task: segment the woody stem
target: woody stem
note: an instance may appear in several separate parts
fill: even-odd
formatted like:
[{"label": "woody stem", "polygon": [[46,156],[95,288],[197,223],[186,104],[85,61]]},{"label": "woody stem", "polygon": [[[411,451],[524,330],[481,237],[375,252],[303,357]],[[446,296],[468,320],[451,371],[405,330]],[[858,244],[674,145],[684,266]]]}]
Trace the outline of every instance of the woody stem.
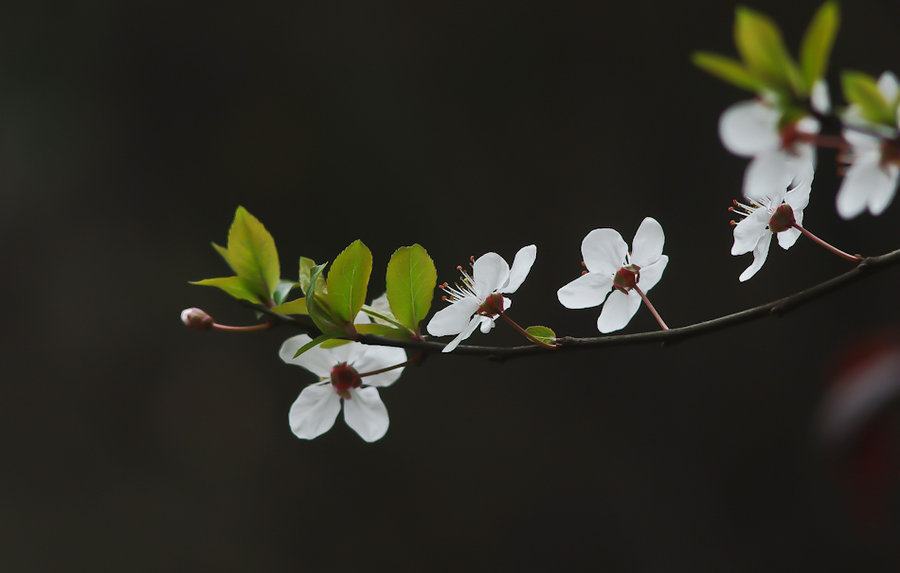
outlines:
[{"label": "woody stem", "polygon": [[359,374],[360,378],[379,374],[414,364],[418,363],[423,358],[423,353],[418,353],[408,360],[404,362],[376,370]]},{"label": "woody stem", "polygon": [[633,288],[639,295],[644,303],[663,330],[669,330],[669,328],[663,320],[655,308],[649,300],[643,291],[635,284]]},{"label": "woody stem", "polygon": [[247,332],[260,331],[269,329],[273,326],[274,322],[265,322],[267,323],[245,326],[232,326],[213,323],[211,329],[232,332]]}]

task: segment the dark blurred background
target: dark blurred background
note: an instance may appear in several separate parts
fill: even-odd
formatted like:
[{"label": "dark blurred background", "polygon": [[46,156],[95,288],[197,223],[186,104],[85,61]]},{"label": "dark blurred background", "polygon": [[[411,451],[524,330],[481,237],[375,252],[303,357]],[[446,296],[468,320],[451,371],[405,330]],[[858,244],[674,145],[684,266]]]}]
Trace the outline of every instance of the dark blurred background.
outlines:
[{"label": "dark blurred background", "polygon": [[[0,236],[5,244],[0,399],[0,570],[9,571],[348,571],[353,570],[894,571],[898,563],[898,488],[885,499],[886,517],[875,526],[855,520],[851,496],[815,437],[819,407],[842,348],[899,323],[896,268],[790,313],[670,347],[629,347],[494,363],[466,357],[431,358],[382,393],[392,424],[384,440],[367,445],[339,419],[332,431],[311,442],[295,439],[286,423],[289,406],[312,376],[276,358],[287,329],[248,335],[191,332],[178,321],[181,308],[200,305],[223,323],[250,324],[254,317],[217,290],[189,286],[186,281],[228,274],[209,241],[223,242],[236,205],[245,205],[274,234],[287,277],[301,255],[328,261],[354,238],[363,238],[376,257],[370,293],[382,293],[384,266],[395,247],[418,242],[430,249],[442,281],[455,279],[454,266],[492,249],[508,258],[532,241],[540,248],[532,274],[515,296],[512,316],[524,324],[549,324],[562,334],[593,336],[598,309],[571,312],[559,306],[554,291],[580,273],[580,240],[594,227],[616,227],[629,242],[642,217],[655,216],[665,228],[670,266],[651,298],[670,325],[683,325],[775,299],[848,270],[848,264],[803,239],[787,253],[774,246],[765,268],[747,284],[736,279],[752,257],[732,257],[728,205],[739,193],[745,160],[728,155],[717,140],[718,115],[746,95],[692,68],[688,55],[697,48],[733,55],[731,3],[708,0],[677,2],[195,2],[7,2],[0,30]],[[835,102],[839,69],[900,70],[900,5],[893,0],[847,2],[829,77]],[[882,217],[840,221],[834,210],[834,154],[822,153],[806,224],[850,252],[877,254],[897,248],[898,201]],[[819,1],[751,3],[777,19],[793,49]],[[489,337],[473,334],[474,343],[516,344],[519,340],[502,324]],[[656,329],[650,314],[641,310],[625,332]]]}]

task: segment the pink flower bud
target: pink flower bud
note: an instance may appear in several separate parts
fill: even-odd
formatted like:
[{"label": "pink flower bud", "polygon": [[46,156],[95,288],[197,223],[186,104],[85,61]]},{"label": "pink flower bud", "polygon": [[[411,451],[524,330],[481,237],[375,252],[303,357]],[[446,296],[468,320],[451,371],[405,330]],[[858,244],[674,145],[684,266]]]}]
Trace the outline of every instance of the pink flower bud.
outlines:
[{"label": "pink flower bud", "polygon": [[193,307],[183,310],[181,314],[181,319],[187,327],[198,330],[208,330],[212,329],[214,323],[213,318],[201,309]]}]

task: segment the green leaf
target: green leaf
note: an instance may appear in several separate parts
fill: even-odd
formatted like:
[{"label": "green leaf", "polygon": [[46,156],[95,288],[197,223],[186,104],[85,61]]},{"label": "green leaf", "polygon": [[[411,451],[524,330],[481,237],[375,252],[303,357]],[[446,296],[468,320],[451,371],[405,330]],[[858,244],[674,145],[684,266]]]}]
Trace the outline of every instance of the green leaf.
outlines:
[{"label": "green leaf", "polygon": [[767,86],[778,92],[790,88],[798,92],[804,92],[805,88],[799,70],[786,49],[778,28],[769,17],[746,7],[738,7],[736,11],[735,28],[735,44],[746,66],[753,75],[765,80]]},{"label": "green leaf", "polygon": [[542,326],[531,326],[525,329],[533,337],[547,344],[554,344],[557,337],[554,331],[548,327]]},{"label": "green leaf", "polygon": [[298,283],[280,279],[273,294],[273,300],[276,305],[283,303],[292,289],[299,285]]},{"label": "green leaf", "polygon": [[209,286],[219,288],[235,298],[249,301],[255,304],[264,304],[266,300],[261,300],[258,294],[251,289],[241,277],[234,276],[229,277],[213,278],[196,281],[191,281],[190,284],[202,286]]},{"label": "green leaf", "polygon": [[[304,294],[308,294],[308,291],[311,271],[316,265],[313,259],[305,257],[300,257],[299,262],[299,284]],[[322,293],[326,292],[324,277],[320,275],[319,284],[317,287],[317,292]]]},{"label": "green leaf", "polygon": [[[252,215],[239,205],[228,234],[227,253],[227,261],[237,275],[243,279],[251,290],[270,301],[280,279],[280,267],[277,252],[273,238],[261,223]],[[225,256],[220,247],[216,249]]]},{"label": "green leaf", "polygon": [[878,89],[877,82],[873,77],[861,72],[848,71],[842,74],[842,84],[845,97],[847,101],[859,106],[863,118],[874,123],[894,125],[894,111],[889,103]]},{"label": "green leaf", "polygon": [[763,83],[744,67],[742,63],[736,60],[716,54],[707,52],[695,52],[692,56],[692,61],[695,65],[714,76],[724,81],[740,88],[752,91],[759,91],[764,87]]},{"label": "green leaf", "polygon": [[330,306],[336,315],[347,322],[352,323],[360,309],[364,305],[369,280],[372,268],[372,255],[370,251],[359,239],[352,243],[339,254],[331,265],[326,282]]},{"label": "green leaf", "polygon": [[800,50],[800,60],[803,78],[808,89],[811,90],[814,83],[825,75],[834,41],[840,24],[840,14],[837,2],[833,1],[827,1],[819,8],[806,31]]},{"label": "green leaf", "polygon": [[333,338],[326,334],[322,334],[305,345],[298,349],[293,358],[296,358],[304,353],[309,350]]},{"label": "green leaf", "polygon": [[340,337],[347,336],[355,331],[352,324],[338,316],[331,307],[327,295],[319,293],[316,286],[319,282],[318,279],[327,263],[314,266],[310,275],[310,289],[306,297],[307,312],[315,324],[323,333],[333,337]]},{"label": "green leaf", "polygon": [[402,329],[409,330],[409,329],[392,317],[392,313],[389,311],[386,313],[380,311],[369,305],[363,305],[361,311],[374,319],[376,323],[392,325]]},{"label": "green leaf", "polygon": [[337,338],[333,338],[323,342],[320,346],[324,349],[334,348],[348,344],[354,341],[350,340]]},{"label": "green leaf", "polygon": [[356,324],[357,331],[362,334],[369,334],[391,338],[405,340],[411,340],[413,333],[405,328],[398,328],[387,325],[374,323]]},{"label": "green leaf", "polygon": [[280,304],[270,309],[273,312],[285,315],[307,315],[308,313],[306,301],[305,297]]},{"label": "green leaf", "polygon": [[387,266],[386,281],[386,291],[391,310],[398,322],[415,332],[419,332],[419,325],[428,313],[432,302],[437,276],[435,265],[425,249],[418,244],[397,249],[393,254]]}]

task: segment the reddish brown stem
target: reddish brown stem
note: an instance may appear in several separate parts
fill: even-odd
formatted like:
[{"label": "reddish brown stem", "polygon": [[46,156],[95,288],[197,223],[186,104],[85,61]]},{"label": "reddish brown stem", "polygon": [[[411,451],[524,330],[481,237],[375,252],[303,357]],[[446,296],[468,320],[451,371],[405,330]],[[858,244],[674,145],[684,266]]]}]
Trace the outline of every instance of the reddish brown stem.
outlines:
[{"label": "reddish brown stem", "polygon": [[821,239],[809,231],[798,224],[794,222],[793,227],[800,231],[803,235],[833,253],[853,263],[859,263],[863,258],[861,255],[852,255],[843,251]]},{"label": "reddish brown stem", "polygon": [[550,344],[535,337],[528,332],[512,319],[508,317],[504,312],[499,315],[501,317],[514,328],[529,340],[545,348],[551,349],[555,349],[558,347],[554,344]]},{"label": "reddish brown stem", "polygon": [[669,329],[655,308],[649,300],[643,291],[636,285],[632,288],[638,293],[642,300],[661,327],[664,331]]}]

